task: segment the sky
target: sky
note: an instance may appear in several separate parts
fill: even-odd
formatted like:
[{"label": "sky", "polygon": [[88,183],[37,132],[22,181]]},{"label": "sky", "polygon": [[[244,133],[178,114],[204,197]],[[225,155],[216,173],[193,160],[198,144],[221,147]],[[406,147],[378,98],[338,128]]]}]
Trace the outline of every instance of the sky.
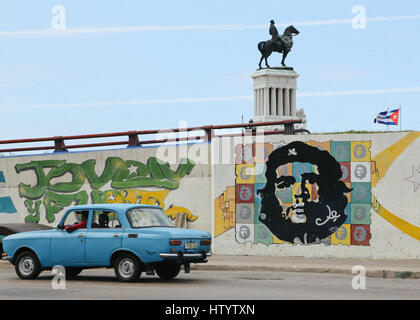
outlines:
[{"label": "sky", "polygon": [[[323,1],[303,0],[286,1],[272,0],[214,0],[210,1],[184,0],[120,0],[116,1],[82,0],[0,0],[0,140],[171,128],[177,128],[181,122],[189,126],[218,125],[246,122],[253,117],[253,84],[250,76],[258,67],[260,55],[257,49],[258,42],[269,39],[269,21],[274,19],[280,34],[291,23],[300,31],[285,62],[298,73],[297,108],[303,108],[307,118],[307,129],[314,133],[337,132],[352,130],[383,131],[388,129],[372,122],[378,113],[401,106],[401,127],[394,126],[388,130],[420,130],[420,79],[420,2],[416,0],[387,1],[381,0],[327,0]],[[268,60],[272,66],[280,66],[282,55],[274,53]],[[365,24],[359,20],[364,14]]]}]

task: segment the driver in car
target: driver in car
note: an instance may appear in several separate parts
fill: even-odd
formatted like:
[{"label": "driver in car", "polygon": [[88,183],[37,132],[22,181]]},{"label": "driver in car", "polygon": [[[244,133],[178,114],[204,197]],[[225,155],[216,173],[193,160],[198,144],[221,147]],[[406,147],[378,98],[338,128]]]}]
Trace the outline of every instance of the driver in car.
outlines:
[{"label": "driver in car", "polygon": [[82,211],[81,214],[81,221],[82,222],[71,225],[66,226],[65,229],[67,232],[71,232],[80,229],[87,228],[88,215],[88,211]]}]

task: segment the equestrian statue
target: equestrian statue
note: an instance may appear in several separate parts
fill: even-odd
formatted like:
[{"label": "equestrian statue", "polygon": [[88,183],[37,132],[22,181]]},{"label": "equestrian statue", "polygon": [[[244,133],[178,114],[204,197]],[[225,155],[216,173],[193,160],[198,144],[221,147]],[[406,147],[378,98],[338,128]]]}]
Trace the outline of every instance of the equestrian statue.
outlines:
[{"label": "equestrian statue", "polygon": [[265,63],[268,68],[270,68],[267,62],[267,58],[271,55],[272,52],[276,52],[283,53],[282,66],[286,66],[284,62],[286,57],[291,50],[293,43],[292,35],[298,35],[299,31],[292,25],[286,28],[282,36],[280,36],[275,26],[275,22],[272,20],[270,21],[269,34],[273,37],[269,40],[260,42],[258,45],[258,49],[262,55],[259,64],[259,68],[262,69],[261,64],[263,59],[265,59]]}]

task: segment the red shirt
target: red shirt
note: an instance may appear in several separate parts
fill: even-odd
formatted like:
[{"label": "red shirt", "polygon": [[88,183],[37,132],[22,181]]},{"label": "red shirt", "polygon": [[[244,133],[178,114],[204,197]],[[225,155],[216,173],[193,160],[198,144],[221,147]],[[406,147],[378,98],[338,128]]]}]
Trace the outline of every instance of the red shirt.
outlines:
[{"label": "red shirt", "polygon": [[87,221],[83,222],[82,222],[75,224],[66,226],[65,229],[66,231],[70,232],[78,229],[87,228]]}]

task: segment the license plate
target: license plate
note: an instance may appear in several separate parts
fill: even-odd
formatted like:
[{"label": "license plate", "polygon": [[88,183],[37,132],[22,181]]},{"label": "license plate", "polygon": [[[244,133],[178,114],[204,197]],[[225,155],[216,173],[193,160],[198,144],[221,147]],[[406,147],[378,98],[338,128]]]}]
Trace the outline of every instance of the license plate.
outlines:
[{"label": "license plate", "polygon": [[188,242],[186,243],[185,244],[185,249],[196,249],[198,248],[198,244],[195,242]]}]

